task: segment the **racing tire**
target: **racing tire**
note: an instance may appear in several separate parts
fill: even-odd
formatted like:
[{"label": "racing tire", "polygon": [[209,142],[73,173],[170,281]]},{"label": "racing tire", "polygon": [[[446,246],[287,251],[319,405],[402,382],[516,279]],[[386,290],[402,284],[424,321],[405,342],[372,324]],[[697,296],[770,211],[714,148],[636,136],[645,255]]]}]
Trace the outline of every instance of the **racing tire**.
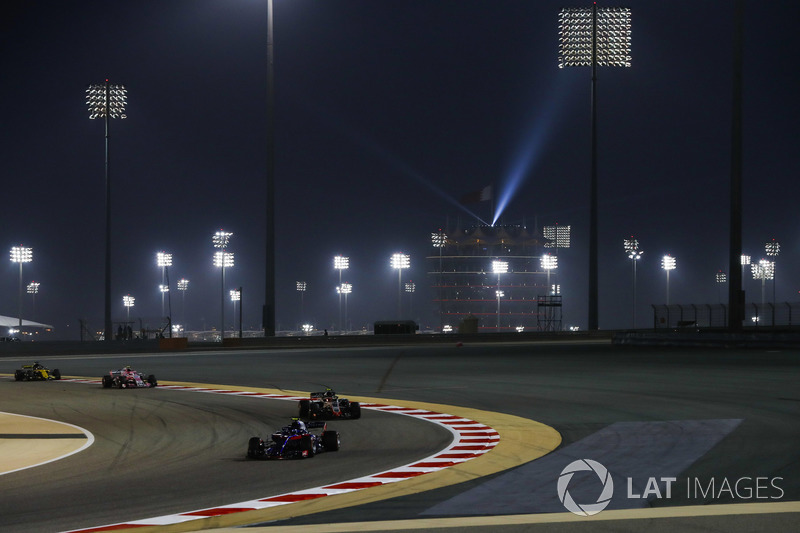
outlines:
[{"label": "racing tire", "polygon": [[260,458],[263,454],[263,441],[258,437],[251,437],[248,443],[247,458]]},{"label": "racing tire", "polygon": [[60,370],[56,368],[52,372],[53,379],[57,380],[61,380],[61,375]]},{"label": "racing tire", "polygon": [[324,431],[321,436],[323,445],[326,451],[338,451],[340,446],[340,439],[338,431]]},{"label": "racing tire", "polygon": [[350,405],[350,417],[353,419],[359,419],[361,416],[361,410],[360,403],[358,402],[351,402]]},{"label": "racing tire", "polygon": [[308,419],[310,416],[310,400],[299,400],[299,418],[304,419]]},{"label": "racing tire", "polygon": [[107,375],[102,377],[102,387],[105,388],[111,388],[113,384],[113,378],[110,377],[112,376]]},{"label": "racing tire", "polygon": [[22,381],[24,378],[24,372],[21,370],[15,370],[15,381]]},{"label": "racing tire", "polygon": [[156,387],[157,385],[157,381],[154,375],[153,374],[149,374],[147,378],[147,383],[152,387]]},{"label": "racing tire", "polygon": [[301,444],[301,451],[308,451],[306,458],[313,458],[316,452],[313,440],[310,434],[303,437]]}]

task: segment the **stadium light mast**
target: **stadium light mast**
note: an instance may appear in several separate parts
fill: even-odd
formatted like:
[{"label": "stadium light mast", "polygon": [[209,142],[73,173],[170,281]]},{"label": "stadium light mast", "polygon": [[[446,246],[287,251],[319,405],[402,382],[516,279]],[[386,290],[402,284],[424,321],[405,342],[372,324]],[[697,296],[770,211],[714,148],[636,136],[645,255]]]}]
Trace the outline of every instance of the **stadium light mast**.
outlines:
[{"label": "stadium light mast", "polygon": [[775,268],[776,260],[780,252],[780,244],[774,238],[765,244],[765,251],[767,256],[772,258],[773,270],[772,284],[773,292],[773,307],[776,303],[775,278]]},{"label": "stadium light mast", "polygon": [[721,304],[722,299],[721,294],[721,286],[727,283],[727,274],[721,270],[717,272],[715,277],[718,290],[717,289],[718,295],[718,299]]},{"label": "stadium light mast", "polygon": [[734,333],[742,331],[745,315],[745,294],[742,283],[743,275],[742,268],[736,264],[742,253],[742,182],[743,166],[742,161],[743,125],[743,34],[744,0],[734,0],[734,24],[733,39],[731,129],[730,201],[729,251],[728,318],[728,330]]},{"label": "stadium light mast", "polygon": [[212,235],[212,241],[215,248],[221,249],[214,254],[213,263],[215,267],[221,268],[221,333],[220,342],[224,342],[224,334],[225,328],[224,324],[225,292],[225,269],[234,266],[234,254],[226,251],[230,239],[233,233],[221,230]]},{"label": "stadium light mast", "polygon": [[559,15],[559,51],[558,68],[591,66],[591,168],[590,191],[590,217],[588,323],[588,330],[597,330],[599,326],[598,318],[598,208],[597,151],[597,111],[596,71],[598,66],[623,67],[631,67],[631,12],[630,8],[614,7],[598,8],[595,2],[590,8],[562,8]]},{"label": "stadium light mast", "polygon": [[636,329],[636,287],[637,261],[640,260],[643,253],[639,248],[639,243],[633,236],[629,239],[624,239],[624,249],[629,259],[631,259],[632,264],[633,282],[632,280],[633,287],[632,310],[632,328]]},{"label": "stadium light mast", "polygon": [[500,293],[503,293],[500,289],[500,280],[501,274],[507,273],[509,264],[507,261],[497,260],[492,261],[492,269],[493,273],[497,274],[497,287],[496,291],[497,299],[497,330],[500,331]]},{"label": "stadium light mast", "polygon": [[349,268],[349,257],[338,255],[334,257],[334,269],[338,270],[339,274],[339,285],[337,286],[337,291],[339,295],[339,331],[341,334],[342,328],[342,293],[338,289],[338,288],[342,286],[342,271]]},{"label": "stadium light mast", "polygon": [[262,311],[262,323],[265,337],[275,337],[275,249],[275,171],[274,92],[274,53],[273,30],[273,0],[267,0],[267,92],[266,96],[267,114],[266,164],[265,233],[265,301]]},{"label": "stadium light mast", "polygon": [[31,318],[35,321],[35,298],[39,291],[40,282],[32,281],[27,286],[27,294],[30,294],[32,298],[32,305]]},{"label": "stadium light mast", "polygon": [[751,270],[754,279],[761,280],[762,285],[761,292],[761,301],[762,307],[765,303],[765,284],[766,280],[774,280],[774,262],[762,258],[758,263],[751,263]]},{"label": "stadium light mast", "polygon": [[10,251],[10,260],[13,262],[19,263],[19,283],[18,306],[19,336],[22,336],[22,317],[23,295],[23,284],[22,280],[23,272],[23,263],[32,262],[32,248],[21,246],[13,246]]},{"label": "stadium light mast", "polygon": [[130,308],[134,306],[135,302],[135,297],[132,296],[128,294],[128,295],[123,296],[123,304],[126,308],[127,316],[127,320],[126,320],[129,324],[130,320]]},{"label": "stadium light mast", "polygon": [[540,260],[541,268],[546,271],[547,277],[547,286],[549,292],[550,290],[550,279],[551,271],[557,269],[558,265],[558,257],[548,253],[542,256]]},{"label": "stadium light mast", "polygon": [[398,320],[402,315],[402,270],[410,268],[410,256],[402,253],[394,253],[391,257],[391,267],[398,270]]},{"label": "stadium light mast", "polygon": [[[345,298],[344,326],[347,328],[348,320],[347,303],[347,299],[348,295],[352,292],[352,284],[346,282],[341,284],[336,288],[337,292],[341,296],[343,294]],[[340,335],[342,330],[340,328]]]},{"label": "stadium light mast", "polygon": [[104,337],[106,341],[112,341],[111,298],[111,190],[109,143],[110,135],[109,123],[111,118],[126,119],[125,109],[127,101],[127,89],[122,85],[112,85],[107,78],[104,83],[91,85],[86,90],[86,103],[88,107],[90,119],[103,118],[105,126],[105,174],[106,196],[105,268],[104,309]]},{"label": "stadium light mast", "polygon": [[442,253],[447,241],[447,236],[441,228],[440,228],[438,232],[431,233],[432,246],[439,249],[439,271],[438,294],[439,306],[440,330],[441,332],[444,325],[443,318],[443,270]]},{"label": "stadium light mast", "polygon": [[666,304],[669,305],[669,283],[670,271],[676,269],[676,258],[672,257],[672,256],[668,254],[662,257],[661,266],[666,272]]},{"label": "stadium light mast", "polygon": [[303,281],[296,281],[296,289],[300,294],[300,307],[301,321],[304,314],[304,294],[307,289],[307,282]]},{"label": "stadium light mast", "polygon": [[[237,304],[241,299],[241,291],[237,289],[233,289],[229,291],[230,296],[233,306],[233,329],[236,330],[236,310]],[[241,327],[241,320],[240,322],[240,329]],[[241,334],[240,337],[241,339]]]},{"label": "stadium light mast", "polygon": [[162,279],[161,280],[161,316],[165,317],[165,293],[169,292],[169,286],[166,281],[166,269],[168,266],[172,266],[172,254],[162,251],[156,253],[157,266],[161,268]]},{"label": "stadium light mast", "polygon": [[185,295],[189,285],[189,279],[181,278],[177,283],[177,289],[181,292],[182,304],[182,320],[185,328],[186,327],[185,308]]}]

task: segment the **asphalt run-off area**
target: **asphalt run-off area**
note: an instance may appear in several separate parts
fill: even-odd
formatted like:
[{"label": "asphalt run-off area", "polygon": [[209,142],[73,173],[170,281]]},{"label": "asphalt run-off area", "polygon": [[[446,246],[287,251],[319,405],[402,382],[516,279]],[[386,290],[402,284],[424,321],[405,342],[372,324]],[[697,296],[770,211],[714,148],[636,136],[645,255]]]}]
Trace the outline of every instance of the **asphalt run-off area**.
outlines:
[{"label": "asphalt run-off area", "polygon": [[[615,345],[604,338],[584,341],[466,342],[372,346],[338,343],[333,347],[263,347],[136,351],[81,353],[80,346],[23,353],[5,348],[0,357],[0,449],[1,531],[109,530],[137,527],[137,531],[184,531],[247,526],[268,531],[406,531],[450,529],[482,531],[678,531],[790,531],[800,521],[800,351],[792,346],[732,347],[716,346],[666,347]],[[328,387],[366,406],[361,419],[328,422],[343,437],[340,451],[298,461],[247,461],[244,457],[249,436],[267,436],[297,414],[297,397]],[[137,390],[102,389],[100,376],[125,365],[157,375],[160,387]],[[35,359],[62,372],[62,381],[16,383],[13,370]]]}]

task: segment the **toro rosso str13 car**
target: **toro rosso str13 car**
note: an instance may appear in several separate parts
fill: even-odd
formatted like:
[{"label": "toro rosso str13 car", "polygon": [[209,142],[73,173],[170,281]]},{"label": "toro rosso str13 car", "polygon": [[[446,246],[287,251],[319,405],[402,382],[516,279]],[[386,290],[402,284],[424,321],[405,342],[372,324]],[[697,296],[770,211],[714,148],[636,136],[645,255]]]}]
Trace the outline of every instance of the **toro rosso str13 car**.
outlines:
[{"label": "toro rosso str13 car", "polygon": [[304,399],[299,401],[299,418],[308,420],[321,419],[325,420],[346,418],[357,419],[361,417],[361,408],[359,402],[351,402],[345,398],[339,398],[332,389],[327,389],[323,392],[317,392],[311,393],[310,399]]},{"label": "toro rosso str13 car", "polygon": [[[293,419],[292,423],[271,435],[271,441],[264,441],[258,436],[250,438],[248,445],[247,458],[252,459],[298,459],[314,457],[317,453],[328,451],[337,451],[341,442],[337,431],[327,430],[325,422],[311,422],[307,424],[298,419]],[[318,429],[322,429],[321,434],[314,434],[308,429]]]},{"label": "toro rosso str13 car", "polygon": [[37,362],[32,363],[34,364],[23,365],[21,369],[15,370],[15,381],[54,380],[61,380],[61,372],[57,369],[50,370]]},{"label": "toro rosso str13 car", "polygon": [[103,388],[138,388],[157,387],[157,382],[155,377],[152,373],[146,376],[142,373],[132,369],[129,365],[121,369],[110,371],[108,374],[102,377],[102,384]]}]

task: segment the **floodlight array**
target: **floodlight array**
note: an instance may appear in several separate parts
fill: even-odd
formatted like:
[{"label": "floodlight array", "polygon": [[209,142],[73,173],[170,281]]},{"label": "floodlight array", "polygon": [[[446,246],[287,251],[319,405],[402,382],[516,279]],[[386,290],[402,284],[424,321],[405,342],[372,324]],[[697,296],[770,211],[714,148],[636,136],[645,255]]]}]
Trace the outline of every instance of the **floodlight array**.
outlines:
[{"label": "floodlight array", "polygon": [[188,279],[182,278],[177,283],[177,289],[181,291],[185,291],[188,289],[189,281]]},{"label": "floodlight array", "polygon": [[676,258],[669,255],[665,255],[662,259],[661,264],[661,268],[668,271],[676,269],[676,262],[677,264]]},{"label": "floodlight array", "polygon": [[338,294],[350,294],[352,291],[352,284],[348,283],[342,283],[341,285],[336,288]]},{"label": "floodlight array", "polygon": [[123,305],[126,307],[133,307],[135,303],[135,297],[128,295],[124,296],[123,297]]},{"label": "floodlight array", "polygon": [[27,293],[30,294],[38,294],[39,290],[40,283],[38,282],[33,281],[27,285]]},{"label": "floodlight array", "polygon": [[765,244],[765,250],[767,256],[778,256],[780,251],[780,244],[773,239],[772,241]]},{"label": "floodlight array", "polygon": [[214,254],[213,263],[215,267],[222,267],[226,268],[234,266],[234,254],[231,252],[227,252],[219,251]]},{"label": "floodlight array", "polygon": [[226,248],[233,233],[220,230],[213,235],[212,239],[214,247],[221,248]]},{"label": "floodlight array", "polygon": [[719,283],[726,283],[727,281],[727,277],[726,273],[720,271],[716,273],[716,282]]},{"label": "floodlight array", "polygon": [[123,119],[127,117],[125,113],[125,108],[127,101],[127,89],[122,85],[111,85],[106,83],[90,85],[86,90],[86,103],[88,107],[90,119],[110,117]]},{"label": "floodlight array", "polygon": [[334,268],[338,270],[343,270],[349,268],[349,257],[338,255],[334,257]]},{"label": "floodlight array", "polygon": [[447,235],[440,231],[441,232],[431,233],[431,238],[433,247],[440,248],[444,247],[446,243]]},{"label": "floodlight array", "polygon": [[740,265],[744,266],[746,265],[750,265],[751,263],[751,257],[750,255],[746,255],[742,254],[740,260]]},{"label": "floodlight array", "polygon": [[630,239],[624,239],[624,248],[626,253],[629,259],[636,260],[640,259],[643,253],[639,248],[638,240],[632,238]]},{"label": "floodlight array", "polygon": [[391,256],[391,264],[392,268],[399,269],[408,269],[410,266],[410,255],[400,253],[396,253]]},{"label": "floodlight array", "polygon": [[238,290],[230,290],[229,294],[230,294],[231,301],[237,302],[236,301],[241,301],[241,292]]},{"label": "floodlight array", "polygon": [[169,287],[170,286],[161,284],[160,286],[159,284],[159,290],[162,294],[163,293],[169,292]]},{"label": "floodlight array", "polygon": [[541,257],[540,263],[543,270],[552,270],[557,268],[558,257],[548,254]]},{"label": "floodlight array", "polygon": [[168,253],[161,251],[163,252],[157,252],[157,266],[162,267],[172,266],[172,254]]},{"label": "floodlight array", "polygon": [[405,292],[410,293],[414,293],[415,291],[415,283],[411,282],[407,282],[406,284],[405,282]]},{"label": "floodlight array", "polygon": [[305,292],[307,289],[307,283],[304,281],[297,281],[296,284],[296,290],[301,292]]},{"label": "floodlight array", "polygon": [[[594,58],[596,66],[631,67],[631,9],[621,7],[597,7],[596,54]],[[578,66],[593,66],[593,60],[593,8],[563,8],[559,14],[559,53],[558,62],[559,68]]]},{"label": "floodlight array", "polygon": [[775,263],[766,259],[762,259],[757,263],[751,263],[751,271],[754,279],[767,280],[773,280],[775,271]]},{"label": "floodlight array", "polygon": [[545,243],[545,248],[570,248],[570,240],[571,226],[551,225],[553,226],[544,226],[543,231],[543,235],[549,242]]},{"label": "floodlight array", "polygon": [[10,261],[17,263],[24,263],[32,261],[32,248],[28,247],[20,246],[16,246],[11,248],[10,253]]},{"label": "floodlight array", "polygon": [[507,261],[496,260],[492,262],[492,269],[493,273],[498,274],[503,274],[508,272],[508,267],[509,265]]}]

